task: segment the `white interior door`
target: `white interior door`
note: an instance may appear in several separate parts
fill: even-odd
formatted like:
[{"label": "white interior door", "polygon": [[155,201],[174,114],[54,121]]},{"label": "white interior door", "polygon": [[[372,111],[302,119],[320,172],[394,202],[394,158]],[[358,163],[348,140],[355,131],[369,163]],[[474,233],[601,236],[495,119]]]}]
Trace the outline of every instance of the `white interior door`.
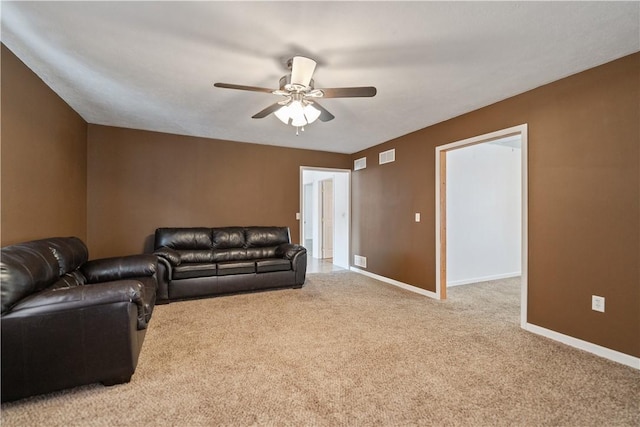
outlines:
[{"label": "white interior door", "polygon": [[321,181],[321,213],[322,235],[322,258],[333,258],[333,214],[334,210],[333,201],[333,179],[329,179]]}]

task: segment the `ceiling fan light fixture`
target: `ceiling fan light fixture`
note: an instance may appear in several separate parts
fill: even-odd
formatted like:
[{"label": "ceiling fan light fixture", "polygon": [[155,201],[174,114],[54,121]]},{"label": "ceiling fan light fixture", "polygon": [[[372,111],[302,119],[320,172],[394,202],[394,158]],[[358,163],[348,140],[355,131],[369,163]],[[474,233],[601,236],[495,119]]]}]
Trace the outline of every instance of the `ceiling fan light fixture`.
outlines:
[{"label": "ceiling fan light fixture", "polygon": [[321,114],[321,111],[316,108],[311,104],[307,104],[304,108],[304,113],[308,123],[310,124],[317,120]]},{"label": "ceiling fan light fixture", "polygon": [[288,112],[290,116],[291,120],[291,125],[298,127],[304,126],[308,123],[306,118],[304,109],[302,103],[302,101],[298,100],[294,100],[289,104],[289,108]]},{"label": "ceiling fan light fixture", "polygon": [[279,109],[274,112],[275,116],[281,121],[288,126],[290,118],[289,107],[289,105],[288,104],[283,106]]},{"label": "ceiling fan light fixture", "polygon": [[273,112],[277,118],[285,124],[294,126],[295,127],[303,127],[308,124],[310,124],[317,120],[321,114],[321,111],[310,103],[300,99],[294,99]]}]

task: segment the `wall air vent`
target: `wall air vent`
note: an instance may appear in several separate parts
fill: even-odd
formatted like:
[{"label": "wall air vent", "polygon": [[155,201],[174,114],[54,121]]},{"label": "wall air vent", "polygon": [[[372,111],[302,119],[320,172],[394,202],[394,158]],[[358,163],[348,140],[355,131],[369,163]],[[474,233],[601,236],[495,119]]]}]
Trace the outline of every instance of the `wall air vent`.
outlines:
[{"label": "wall air vent", "polygon": [[395,149],[392,149],[379,153],[379,164],[381,165],[386,163],[390,163],[395,161]]},{"label": "wall air vent", "polygon": [[356,159],[354,162],[354,171],[355,171],[367,168],[366,167],[366,157],[362,157],[364,158]]},{"label": "wall air vent", "polygon": [[354,265],[357,266],[361,267],[366,268],[367,264],[367,258],[363,256],[355,255],[354,256]]}]

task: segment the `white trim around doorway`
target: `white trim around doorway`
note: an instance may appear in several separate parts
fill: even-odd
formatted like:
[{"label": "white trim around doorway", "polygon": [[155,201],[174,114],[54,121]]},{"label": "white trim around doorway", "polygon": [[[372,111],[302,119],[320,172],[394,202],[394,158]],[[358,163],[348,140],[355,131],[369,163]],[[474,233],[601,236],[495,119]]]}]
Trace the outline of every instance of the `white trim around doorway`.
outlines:
[{"label": "white trim around doorway", "polygon": [[[298,217],[299,223],[299,237],[301,244],[303,244],[304,232],[303,228],[304,208],[304,171],[312,171],[345,174],[347,175],[348,183],[346,190],[347,192],[347,201],[348,203],[346,223],[348,228],[348,233],[346,253],[347,253],[346,266],[343,268],[349,268],[349,259],[351,251],[351,169],[328,168],[318,167],[300,166],[300,173],[299,177],[300,181],[299,188],[299,213]],[[335,196],[335,187],[334,189],[334,198]],[[334,239],[334,246],[335,244],[335,237]]]},{"label": "white trim around doorway", "polygon": [[527,137],[528,128],[527,124],[520,125],[436,147],[435,152],[435,200],[436,262],[436,290],[435,295],[437,299],[446,299],[446,283],[442,283],[446,278],[446,261],[443,251],[446,247],[446,238],[443,223],[446,219],[442,218],[443,206],[445,194],[440,194],[443,183],[442,174],[446,167],[446,152],[468,146],[482,143],[514,135],[521,135],[521,169],[522,179],[521,183],[522,211],[521,225],[522,229],[521,268],[521,315],[520,324],[522,328],[527,329],[528,243],[528,183],[527,154],[528,150]]}]

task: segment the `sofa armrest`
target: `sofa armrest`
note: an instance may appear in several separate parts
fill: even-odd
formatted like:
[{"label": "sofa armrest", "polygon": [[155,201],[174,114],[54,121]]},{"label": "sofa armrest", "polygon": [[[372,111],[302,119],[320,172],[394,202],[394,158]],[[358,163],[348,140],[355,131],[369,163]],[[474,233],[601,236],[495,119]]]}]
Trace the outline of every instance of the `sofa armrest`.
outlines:
[{"label": "sofa armrest", "polygon": [[157,271],[157,258],[153,255],[135,255],[120,257],[106,258],[89,261],[81,266],[80,269],[89,284],[140,277],[153,276]]},{"label": "sofa armrest", "polygon": [[292,264],[292,268],[295,273],[295,284],[301,287],[304,283],[306,275],[307,263],[307,252],[306,248],[300,245],[287,243],[288,244],[282,244],[277,247],[275,252],[276,256],[290,260]]},{"label": "sofa armrest", "polygon": [[171,264],[167,259],[162,257],[158,257],[157,289],[157,301],[162,303],[166,303],[169,299],[169,295],[168,290],[172,275],[173,274],[172,269],[173,268]]},{"label": "sofa armrest", "polygon": [[288,243],[284,243],[277,246],[275,252],[276,257],[283,258],[290,260],[294,259],[296,255],[302,252],[306,253],[306,248],[300,245]]},{"label": "sofa armrest", "polygon": [[173,267],[180,265],[181,261],[180,255],[178,251],[172,248],[165,246],[159,248],[154,251],[154,255],[156,255],[161,258],[167,260]]},{"label": "sofa armrest", "polygon": [[145,329],[149,320],[147,314],[151,308],[145,302],[145,288],[141,282],[134,280],[118,280],[87,286],[80,286],[50,289],[31,295],[14,306],[10,313],[10,317],[25,317],[81,309],[85,309],[90,307],[122,302],[129,302],[136,305],[138,310],[138,329]]}]

